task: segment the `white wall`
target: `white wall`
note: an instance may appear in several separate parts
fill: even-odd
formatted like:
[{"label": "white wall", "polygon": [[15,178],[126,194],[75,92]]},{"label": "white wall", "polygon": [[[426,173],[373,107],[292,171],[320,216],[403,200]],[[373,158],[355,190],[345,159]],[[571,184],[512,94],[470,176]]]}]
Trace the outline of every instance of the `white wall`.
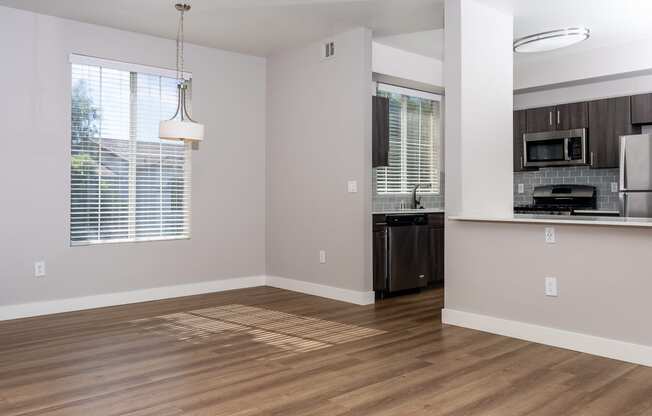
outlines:
[{"label": "white wall", "polygon": [[[334,36],[336,56],[329,60],[321,60],[322,44],[318,43],[268,58],[268,87],[267,174],[267,270],[270,275],[356,291],[365,292],[371,289],[371,105],[371,32],[361,28]],[[347,193],[347,180],[357,180],[359,193]],[[327,264],[319,264],[319,249],[327,250]]]},{"label": "white wall", "polygon": [[[476,0],[446,1],[445,72],[447,96],[445,122],[446,151],[446,209],[448,214],[468,214],[479,213],[499,215],[511,215],[513,203],[512,174],[512,141],[507,139],[512,137],[512,109],[513,105],[512,82],[513,72],[511,42],[513,31],[511,27],[512,17],[496,11]],[[448,263],[454,271],[454,263]]]},{"label": "white wall", "polygon": [[434,86],[443,87],[444,83],[443,78],[443,63],[436,59],[403,50],[376,42],[372,42],[372,72],[395,77],[401,78]]},{"label": "white wall", "polygon": [[521,109],[566,103],[632,95],[652,92],[652,74],[644,75],[626,76],[613,79],[584,83],[556,88],[551,88],[528,92],[515,94],[514,99],[514,103],[515,109]]},{"label": "white wall", "polygon": [[[3,62],[0,68],[4,97],[0,102],[0,121],[4,131],[0,156],[0,175],[3,179],[0,224],[0,305],[91,295],[244,276],[265,274],[265,59],[186,45],[186,66],[194,75],[193,114],[206,125],[207,136],[199,151],[193,152],[192,239],[185,241],[175,241],[69,247],[70,77],[69,53],[76,53],[153,66],[174,67],[175,45],[172,41],[0,7],[0,34]],[[33,261],[43,258],[47,263],[47,276],[43,279],[33,278]]]},{"label": "white wall", "polygon": [[648,70],[652,67],[652,39],[643,39],[626,44],[614,45],[597,48],[577,53],[551,54],[540,54],[534,57],[517,61],[515,68],[515,89],[517,90],[561,83],[573,82],[601,77],[606,77],[619,74]]}]

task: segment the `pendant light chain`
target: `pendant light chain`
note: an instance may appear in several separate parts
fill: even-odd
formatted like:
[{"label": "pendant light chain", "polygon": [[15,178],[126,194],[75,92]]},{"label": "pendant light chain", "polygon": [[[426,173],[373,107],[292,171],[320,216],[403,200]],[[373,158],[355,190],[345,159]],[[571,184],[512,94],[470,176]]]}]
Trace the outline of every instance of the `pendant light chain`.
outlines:
[{"label": "pendant light chain", "polygon": [[176,60],[177,78],[179,82],[183,82],[184,62],[184,20],[185,8],[182,7],[180,11],[180,17],[178,26],[176,47]]},{"label": "pendant light chain", "polygon": [[184,69],[184,43],[185,45],[184,22],[185,12],[189,11],[191,7],[188,0],[183,3],[175,3],[176,10],[180,12],[177,30],[176,47],[176,69],[178,98],[177,109],[174,115],[168,120],[161,121],[159,127],[159,137],[163,139],[193,141],[201,141],[204,137],[204,125],[196,122],[192,119],[187,108],[186,95],[189,83],[185,78]]}]

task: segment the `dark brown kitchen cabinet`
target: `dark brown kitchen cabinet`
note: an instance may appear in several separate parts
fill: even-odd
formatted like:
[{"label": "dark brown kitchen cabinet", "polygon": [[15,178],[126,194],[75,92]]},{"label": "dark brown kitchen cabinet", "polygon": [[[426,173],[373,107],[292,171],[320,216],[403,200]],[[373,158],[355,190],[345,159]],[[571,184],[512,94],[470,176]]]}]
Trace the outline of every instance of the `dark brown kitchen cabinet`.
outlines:
[{"label": "dark brown kitchen cabinet", "polygon": [[615,168],[619,167],[619,136],[624,135],[640,133],[641,129],[639,126],[632,125],[631,114],[630,97],[619,97],[588,102],[589,122],[589,162],[593,168]]},{"label": "dark brown kitchen cabinet", "polygon": [[588,102],[580,102],[578,103],[574,103],[558,105],[556,107],[556,112],[554,115],[554,120],[557,130],[566,130],[584,128],[589,128],[588,107]]},{"label": "dark brown kitchen cabinet", "polygon": [[531,169],[524,168],[523,135],[527,131],[526,118],[526,110],[513,111],[513,168],[514,172],[526,171]]},{"label": "dark brown kitchen cabinet", "polygon": [[549,107],[544,107],[528,109],[526,110],[526,132],[529,133],[539,132],[555,130],[555,123],[553,114],[557,111],[555,106],[551,106]]},{"label": "dark brown kitchen cabinet", "polygon": [[584,128],[588,128],[588,102],[577,102],[579,103],[560,104],[560,105],[535,108],[526,110],[526,132],[530,133],[560,130],[564,130]]},{"label": "dark brown kitchen cabinet", "polygon": [[440,214],[429,214],[429,226],[430,254],[432,257],[432,271],[429,283],[440,284],[444,282],[444,213]]},{"label": "dark brown kitchen cabinet", "polygon": [[389,162],[389,99],[385,97],[373,96],[372,101],[372,167],[377,167],[388,166]]},{"label": "dark brown kitchen cabinet", "polygon": [[652,124],[652,94],[641,94],[637,95],[631,96],[631,120],[632,124]]}]

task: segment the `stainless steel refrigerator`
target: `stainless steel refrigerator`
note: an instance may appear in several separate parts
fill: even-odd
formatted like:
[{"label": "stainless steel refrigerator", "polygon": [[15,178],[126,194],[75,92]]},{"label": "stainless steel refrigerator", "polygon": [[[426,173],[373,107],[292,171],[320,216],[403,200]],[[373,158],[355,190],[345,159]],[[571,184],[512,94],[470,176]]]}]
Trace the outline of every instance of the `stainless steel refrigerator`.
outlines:
[{"label": "stainless steel refrigerator", "polygon": [[648,134],[620,136],[620,210],[622,216],[631,217],[652,217],[652,135]]}]

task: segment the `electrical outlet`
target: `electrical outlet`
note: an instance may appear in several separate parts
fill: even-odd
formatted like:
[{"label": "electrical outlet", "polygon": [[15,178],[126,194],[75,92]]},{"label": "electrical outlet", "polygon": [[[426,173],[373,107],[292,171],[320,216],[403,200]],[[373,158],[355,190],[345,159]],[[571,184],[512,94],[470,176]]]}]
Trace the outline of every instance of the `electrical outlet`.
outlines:
[{"label": "electrical outlet", "polygon": [[347,189],[349,193],[357,193],[358,189],[357,185],[357,181],[353,180],[347,182]]},{"label": "electrical outlet", "polygon": [[545,241],[548,244],[552,244],[556,243],[556,240],[555,231],[554,227],[545,227],[544,233]]},{"label": "electrical outlet", "polygon": [[518,192],[519,194],[523,194],[524,192],[524,184],[518,184]]},{"label": "electrical outlet", "polygon": [[326,262],[326,251],[324,250],[320,250],[319,255],[319,260],[320,264],[325,264]]},{"label": "electrical outlet", "polygon": [[553,297],[557,297],[558,295],[558,285],[557,278],[555,277],[546,277],[545,280],[545,295],[548,296]]},{"label": "electrical outlet", "polygon": [[619,187],[617,182],[611,182],[611,192],[613,193],[617,193],[619,191]]},{"label": "electrical outlet", "polygon": [[44,277],[46,273],[45,263],[46,262],[41,260],[34,263],[34,276],[37,277]]}]

